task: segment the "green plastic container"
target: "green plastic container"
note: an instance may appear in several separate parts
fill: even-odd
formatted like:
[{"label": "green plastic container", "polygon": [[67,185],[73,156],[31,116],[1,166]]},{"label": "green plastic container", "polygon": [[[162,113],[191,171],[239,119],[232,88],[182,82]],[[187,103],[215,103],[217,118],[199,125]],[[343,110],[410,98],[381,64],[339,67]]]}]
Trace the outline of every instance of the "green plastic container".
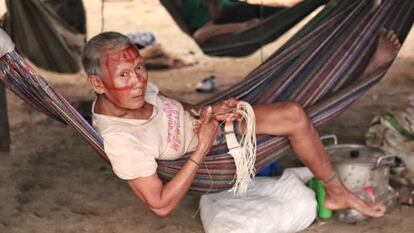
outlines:
[{"label": "green plastic container", "polygon": [[326,195],[325,189],[321,181],[320,181],[315,177],[312,178],[312,179],[308,181],[307,186],[313,190],[315,191],[318,207],[317,213],[319,218],[326,219],[327,219],[331,218],[333,214],[332,211],[333,210],[327,209],[324,205],[324,203]]}]

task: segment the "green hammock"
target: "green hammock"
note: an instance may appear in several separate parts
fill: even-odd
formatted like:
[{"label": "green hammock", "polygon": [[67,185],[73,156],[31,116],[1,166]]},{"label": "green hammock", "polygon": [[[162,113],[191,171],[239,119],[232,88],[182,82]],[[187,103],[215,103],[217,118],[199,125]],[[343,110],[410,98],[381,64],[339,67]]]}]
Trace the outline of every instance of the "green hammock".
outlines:
[{"label": "green hammock", "polygon": [[[242,18],[243,14],[247,17],[254,17],[254,15],[259,18],[263,17],[263,21],[259,24],[251,28],[249,28],[239,33],[223,35],[217,40],[206,42],[205,44],[199,45],[205,54],[213,56],[229,56],[236,57],[249,55],[264,45],[275,40],[322,4],[326,3],[327,0],[304,0],[303,2],[289,9],[284,9],[272,7],[263,7],[251,5],[244,3],[234,3],[236,9],[224,13],[228,13],[218,23],[226,23],[231,22],[235,15],[242,15],[240,20],[246,20],[249,18]],[[198,19],[195,17],[186,17],[186,11],[195,11],[193,7],[188,6],[181,9],[169,0],[161,0],[161,2],[173,18],[182,31],[191,36],[197,28],[195,26],[200,25],[195,21],[205,21],[205,19]],[[200,15],[203,13],[195,12],[193,15]],[[183,3],[191,2],[196,0],[183,1]],[[203,17],[199,16],[199,18],[208,18],[208,16]],[[255,14],[253,12],[260,12]]]},{"label": "green hammock", "polygon": [[[284,46],[266,61],[250,73],[244,80],[230,88],[201,103],[206,104],[232,96],[253,103],[270,103],[278,101],[294,100],[302,104],[311,119],[317,126],[338,115],[383,77],[392,62],[379,67],[374,73],[363,79],[359,78],[366,66],[376,46],[379,32],[382,27],[393,30],[402,43],[411,27],[414,19],[414,0],[387,0],[374,10],[370,0],[342,0],[337,2],[331,2]],[[11,51],[0,58],[0,77],[8,88],[39,110],[60,121],[68,124],[83,136],[103,158],[107,158],[104,152],[102,138],[80,114],[57,92],[28,65],[16,52]],[[232,158],[227,153],[226,145],[214,146],[202,164],[189,190],[199,192],[215,192],[231,188],[236,169]],[[277,159],[289,148],[287,138],[264,136],[258,138],[257,156],[255,167],[258,170]],[[158,175],[167,182],[176,174],[188,159],[188,154],[182,158],[172,161],[158,161]]]}]

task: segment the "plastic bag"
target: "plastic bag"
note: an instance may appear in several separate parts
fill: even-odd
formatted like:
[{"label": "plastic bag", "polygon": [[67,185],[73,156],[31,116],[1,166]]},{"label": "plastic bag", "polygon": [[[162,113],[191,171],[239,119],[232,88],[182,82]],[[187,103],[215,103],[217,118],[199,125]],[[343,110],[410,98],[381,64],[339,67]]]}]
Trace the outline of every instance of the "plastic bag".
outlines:
[{"label": "plastic bag", "polygon": [[314,192],[303,184],[313,176],[307,168],[300,168],[298,169],[287,169],[280,179],[272,177],[256,177],[249,186],[247,192],[242,195],[234,195],[233,192],[226,191],[218,193],[203,195],[200,201],[200,215],[204,228],[207,233],[226,232],[257,232],[264,233],[269,232],[273,233],[292,232],[297,232],[306,229],[314,220],[316,216],[316,207],[317,205]]},{"label": "plastic bag", "polygon": [[413,173],[414,171],[414,106],[411,106],[402,111],[389,112],[382,115],[374,117],[370,127],[365,135],[367,145],[380,148],[392,155],[396,155],[404,161],[408,169]]},{"label": "plastic bag", "polygon": [[[367,187],[360,191],[361,192],[356,193],[360,198],[366,202],[371,203],[380,203],[384,205],[386,213],[390,213],[396,206],[398,202],[398,194],[391,186],[387,186],[384,191],[384,188],[374,187]],[[343,222],[352,223],[362,221],[369,218],[358,211],[353,209],[344,209],[346,210],[341,210],[334,212],[338,220]]]}]

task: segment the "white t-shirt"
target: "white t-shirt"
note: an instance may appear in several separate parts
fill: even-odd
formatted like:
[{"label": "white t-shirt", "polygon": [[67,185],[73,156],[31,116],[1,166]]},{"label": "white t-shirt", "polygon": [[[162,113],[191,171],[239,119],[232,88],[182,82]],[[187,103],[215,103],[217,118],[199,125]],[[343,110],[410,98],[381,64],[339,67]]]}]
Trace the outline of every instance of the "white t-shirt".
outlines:
[{"label": "white t-shirt", "polygon": [[173,99],[159,95],[159,89],[152,83],[148,83],[145,100],[154,106],[152,116],[147,120],[126,119],[110,116],[98,114],[94,112],[94,103],[92,107],[93,125],[102,136],[104,141],[104,149],[112,165],[114,173],[120,178],[125,180],[129,180],[154,174],[157,168],[156,159],[161,160],[174,160],[180,158],[186,153],[195,150],[198,142],[197,137],[193,131],[193,126],[196,120],[189,113],[185,111],[181,103]]}]

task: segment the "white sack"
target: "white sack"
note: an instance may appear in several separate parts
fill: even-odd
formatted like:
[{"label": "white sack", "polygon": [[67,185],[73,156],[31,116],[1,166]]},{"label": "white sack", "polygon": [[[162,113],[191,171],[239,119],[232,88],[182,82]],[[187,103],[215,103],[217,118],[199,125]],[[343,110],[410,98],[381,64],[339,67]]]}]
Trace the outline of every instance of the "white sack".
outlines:
[{"label": "white sack", "polygon": [[287,169],[280,179],[269,177],[255,177],[253,181],[249,186],[247,192],[243,195],[234,195],[233,192],[226,191],[218,193],[203,195],[200,201],[200,211],[201,219],[206,233],[238,232],[252,232],[268,233],[297,232],[305,229],[315,220],[317,205],[314,192],[310,189],[306,187],[303,183],[313,176],[307,168],[301,168],[299,169]]}]

